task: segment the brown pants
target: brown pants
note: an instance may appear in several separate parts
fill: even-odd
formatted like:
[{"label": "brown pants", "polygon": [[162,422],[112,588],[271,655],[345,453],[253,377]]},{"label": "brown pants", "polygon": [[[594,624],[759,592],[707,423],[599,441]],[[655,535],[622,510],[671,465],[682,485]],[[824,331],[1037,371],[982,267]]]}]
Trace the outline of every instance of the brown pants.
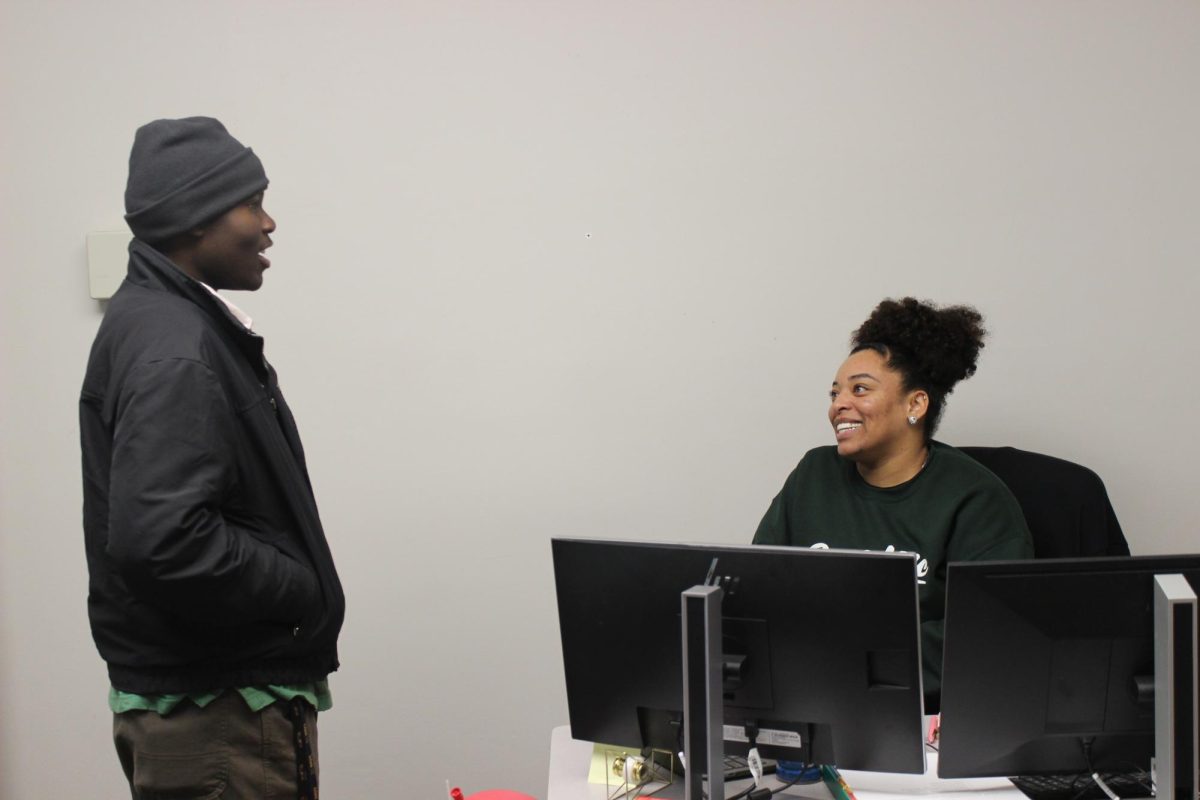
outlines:
[{"label": "brown pants", "polygon": [[[133,800],[204,800],[252,798],[291,800],[297,797],[297,775],[293,728],[285,702],[276,702],[258,712],[252,712],[238,693],[230,689],[203,709],[186,700],[164,717],[152,711],[132,711],[114,715],[113,735],[118,755],[131,788]],[[313,756],[316,762],[317,748],[316,711],[309,708],[306,713]]]}]

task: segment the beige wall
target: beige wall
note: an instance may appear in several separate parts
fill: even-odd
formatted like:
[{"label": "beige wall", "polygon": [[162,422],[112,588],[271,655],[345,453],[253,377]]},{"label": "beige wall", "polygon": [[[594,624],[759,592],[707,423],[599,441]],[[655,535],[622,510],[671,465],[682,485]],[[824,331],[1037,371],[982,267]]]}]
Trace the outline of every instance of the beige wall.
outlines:
[{"label": "beige wall", "polygon": [[550,728],[566,721],[548,539],[563,534],[744,542],[799,454],[828,440],[823,395],[852,329],[885,294],[977,303],[993,329],[978,375],[956,391],[941,436],[950,443],[1013,444],[1087,462],[1105,478],[1136,553],[1197,550],[1197,255],[1200,251],[1200,5],[1194,2],[420,2],[209,2],[0,0],[0,234],[0,798],[113,798],[123,793],[108,735],[104,671],[86,630],[76,415],[77,386],[102,308],[87,296],[84,234],[119,225],[126,156],[135,126],[154,117],[215,114],[262,156],[273,182],[266,205],[280,223],[264,290],[234,298],[254,316],[298,416],[349,604],[333,711],[321,720],[324,785],[329,798],[439,797],[447,777],[471,791],[500,785],[543,795]]}]

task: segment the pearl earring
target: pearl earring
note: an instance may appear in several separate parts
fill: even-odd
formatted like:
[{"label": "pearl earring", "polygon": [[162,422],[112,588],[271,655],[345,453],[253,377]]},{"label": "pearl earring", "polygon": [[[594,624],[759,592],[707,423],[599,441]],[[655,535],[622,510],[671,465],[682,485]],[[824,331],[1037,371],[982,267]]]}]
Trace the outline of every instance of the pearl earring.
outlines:
[{"label": "pearl earring", "polygon": [[917,416],[909,416],[907,419],[909,425],[914,426],[917,424],[918,420]]}]

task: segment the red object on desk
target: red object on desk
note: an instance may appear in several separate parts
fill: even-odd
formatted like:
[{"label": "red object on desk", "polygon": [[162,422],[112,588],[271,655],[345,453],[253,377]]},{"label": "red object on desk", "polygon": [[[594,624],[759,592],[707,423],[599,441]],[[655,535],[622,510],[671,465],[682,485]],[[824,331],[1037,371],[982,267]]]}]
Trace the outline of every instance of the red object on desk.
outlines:
[{"label": "red object on desk", "polygon": [[940,735],[940,714],[931,717],[927,738],[927,744],[933,745],[937,745]]}]

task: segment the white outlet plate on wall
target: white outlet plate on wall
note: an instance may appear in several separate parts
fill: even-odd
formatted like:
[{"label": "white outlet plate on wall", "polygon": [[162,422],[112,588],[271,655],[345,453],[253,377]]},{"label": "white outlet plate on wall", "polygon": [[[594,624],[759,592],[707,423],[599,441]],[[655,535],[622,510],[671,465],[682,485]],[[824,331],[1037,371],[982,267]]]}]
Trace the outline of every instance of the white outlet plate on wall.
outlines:
[{"label": "white outlet plate on wall", "polygon": [[127,231],[97,231],[87,233],[87,250],[90,296],[96,299],[107,299],[115,292],[126,275],[128,256],[127,249],[132,235]]}]

